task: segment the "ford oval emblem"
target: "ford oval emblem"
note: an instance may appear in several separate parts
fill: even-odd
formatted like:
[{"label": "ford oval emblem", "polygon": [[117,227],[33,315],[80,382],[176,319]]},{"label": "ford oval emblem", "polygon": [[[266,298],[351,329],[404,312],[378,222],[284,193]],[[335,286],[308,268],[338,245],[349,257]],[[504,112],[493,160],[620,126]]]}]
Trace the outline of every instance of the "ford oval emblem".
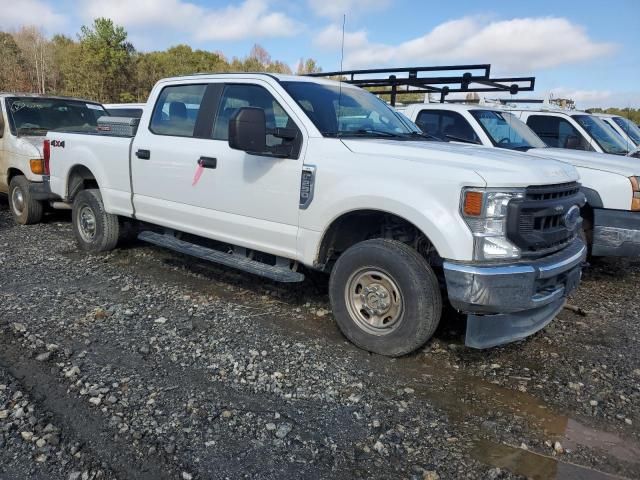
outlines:
[{"label": "ford oval emblem", "polygon": [[574,205],[567,211],[563,218],[563,223],[569,230],[573,230],[577,225],[580,218],[580,209],[578,206]]}]

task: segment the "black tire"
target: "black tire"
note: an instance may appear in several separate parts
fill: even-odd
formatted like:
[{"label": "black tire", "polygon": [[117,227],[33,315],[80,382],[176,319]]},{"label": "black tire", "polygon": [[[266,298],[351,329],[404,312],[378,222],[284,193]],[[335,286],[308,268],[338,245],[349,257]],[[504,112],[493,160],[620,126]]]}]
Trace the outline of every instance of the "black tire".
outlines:
[{"label": "black tire", "polygon": [[10,209],[17,224],[24,225],[39,223],[42,219],[44,210],[43,202],[33,199],[29,191],[30,182],[23,175],[19,175],[12,178],[9,187],[9,194],[8,194]]},{"label": "black tire", "polygon": [[[442,298],[437,278],[425,259],[407,245],[395,240],[374,239],[361,242],[347,249],[338,259],[331,273],[329,291],[334,317],[343,334],[353,343],[359,347],[378,354],[395,357],[407,354],[422,346],[434,333],[439,323],[442,312]],[[363,293],[358,293],[358,279],[367,277],[370,271],[379,272],[382,284],[390,279],[398,290],[401,307],[395,321],[391,320],[391,326],[377,329],[368,325],[363,320],[367,313],[361,309],[359,315],[353,301],[347,299],[357,296],[362,298]],[[382,289],[384,298],[395,296],[386,294],[390,289]]]},{"label": "black tire", "polygon": [[91,252],[102,252],[114,249],[117,244],[119,236],[119,224],[117,215],[108,214],[105,210],[101,195],[99,189],[87,189],[79,192],[74,199],[72,211],[72,223],[74,235],[79,246],[83,250]]}]

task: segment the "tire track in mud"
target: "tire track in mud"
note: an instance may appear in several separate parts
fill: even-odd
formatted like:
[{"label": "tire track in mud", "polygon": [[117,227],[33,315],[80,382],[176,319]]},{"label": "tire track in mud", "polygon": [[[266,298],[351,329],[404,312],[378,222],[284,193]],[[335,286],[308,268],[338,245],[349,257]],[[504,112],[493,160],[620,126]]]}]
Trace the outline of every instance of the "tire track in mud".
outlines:
[{"label": "tire track in mud", "polygon": [[47,369],[47,363],[42,363],[28,357],[23,349],[14,343],[11,334],[6,330],[1,333],[0,365],[29,392],[36,404],[52,415],[68,440],[79,442],[89,451],[90,456],[108,466],[120,479],[165,480],[176,477],[167,474],[166,467],[148,460],[135,457],[123,443],[113,437],[104,421],[95,414],[79,399],[67,394],[65,389]]}]

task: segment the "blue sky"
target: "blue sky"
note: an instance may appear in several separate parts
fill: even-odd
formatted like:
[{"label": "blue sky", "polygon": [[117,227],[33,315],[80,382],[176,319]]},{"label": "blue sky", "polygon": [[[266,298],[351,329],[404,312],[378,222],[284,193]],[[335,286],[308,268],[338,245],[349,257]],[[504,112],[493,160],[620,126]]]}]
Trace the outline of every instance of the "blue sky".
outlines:
[{"label": "blue sky", "polygon": [[537,76],[536,95],[542,96],[550,91],[559,96],[569,96],[577,100],[579,107],[597,106],[640,107],[640,0],[582,0],[491,1],[463,0],[444,2],[397,0],[112,0],[0,0],[0,29],[10,30],[26,24],[35,24],[47,34],[62,32],[73,36],[96,16],[107,16],[125,27],[134,46],[143,51],[162,49],[182,42],[201,49],[221,51],[228,57],[246,55],[254,43],[260,43],[276,59],[282,60],[294,67],[301,57],[315,57],[325,71],[339,69],[342,15],[346,13],[345,68],[473,63],[491,63],[493,74]]}]

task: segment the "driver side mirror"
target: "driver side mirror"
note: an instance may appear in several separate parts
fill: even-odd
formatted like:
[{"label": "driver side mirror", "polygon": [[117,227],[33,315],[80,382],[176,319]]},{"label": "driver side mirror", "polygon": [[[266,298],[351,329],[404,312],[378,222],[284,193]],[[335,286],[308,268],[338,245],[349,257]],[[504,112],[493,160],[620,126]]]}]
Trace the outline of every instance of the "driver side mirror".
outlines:
[{"label": "driver side mirror", "polygon": [[265,112],[262,108],[248,107],[241,107],[233,116],[229,122],[229,127],[228,143],[230,148],[244,151],[251,154],[263,154],[266,150],[266,121]]}]

